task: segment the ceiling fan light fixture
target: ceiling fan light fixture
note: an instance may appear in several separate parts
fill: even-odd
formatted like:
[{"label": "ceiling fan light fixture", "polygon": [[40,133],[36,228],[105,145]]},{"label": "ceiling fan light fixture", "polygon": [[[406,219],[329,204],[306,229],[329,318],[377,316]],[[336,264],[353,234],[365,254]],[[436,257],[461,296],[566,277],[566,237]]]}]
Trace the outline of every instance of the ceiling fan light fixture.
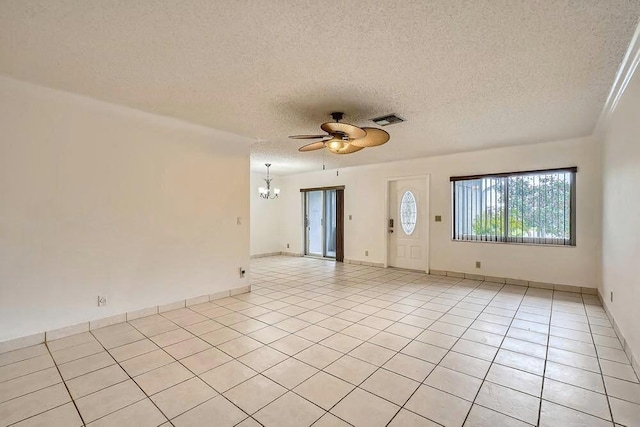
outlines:
[{"label": "ceiling fan light fixture", "polygon": [[347,143],[340,138],[335,138],[335,137],[330,140],[326,142],[326,146],[332,151],[337,151],[344,148],[345,147]]}]

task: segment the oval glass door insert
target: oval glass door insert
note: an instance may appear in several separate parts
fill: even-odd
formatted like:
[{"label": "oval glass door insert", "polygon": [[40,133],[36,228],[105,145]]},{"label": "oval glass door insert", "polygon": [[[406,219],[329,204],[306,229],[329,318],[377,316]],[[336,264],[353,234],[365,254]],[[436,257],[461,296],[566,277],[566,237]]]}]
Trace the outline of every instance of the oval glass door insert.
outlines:
[{"label": "oval glass door insert", "polygon": [[416,224],[417,216],[417,211],[416,200],[414,194],[410,191],[405,191],[402,197],[400,205],[400,215],[401,225],[403,230],[405,234],[410,235],[414,232]]}]

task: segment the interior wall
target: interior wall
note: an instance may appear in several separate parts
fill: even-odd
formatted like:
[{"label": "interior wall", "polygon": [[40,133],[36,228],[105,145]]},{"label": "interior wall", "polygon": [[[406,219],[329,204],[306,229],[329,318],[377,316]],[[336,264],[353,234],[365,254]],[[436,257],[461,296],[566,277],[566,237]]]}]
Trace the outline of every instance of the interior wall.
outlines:
[{"label": "interior wall", "polygon": [[[302,219],[300,188],[339,185],[345,185],[345,259],[379,263],[385,262],[385,242],[387,238],[385,189],[389,178],[430,174],[430,268],[434,269],[595,288],[598,283],[599,269],[601,181],[600,176],[599,145],[592,137],[578,139],[473,152],[333,170],[320,171],[282,177],[280,250],[284,251],[287,243],[291,245],[289,251],[301,253],[303,248]],[[450,176],[544,169],[577,165],[577,247],[559,247],[451,241],[451,209]],[[435,215],[442,215],[442,222],[434,222]],[[475,261],[481,261],[482,269],[475,269]]]},{"label": "interior wall", "polygon": [[[281,251],[280,246],[280,221],[279,217],[281,200],[279,198],[266,200],[259,196],[258,189],[265,186],[266,168],[264,174],[256,173],[251,173],[250,180],[250,228],[251,232],[250,241],[250,251],[251,255],[258,255],[269,254]],[[272,175],[273,180],[272,185],[279,189],[279,177]]]},{"label": "interior wall", "polygon": [[[636,71],[611,117],[607,132],[603,139],[603,220],[602,283],[601,293],[605,304],[613,315],[629,346],[638,359],[640,355],[640,313],[638,309],[640,305],[640,282],[637,271],[637,264],[640,257],[640,241],[637,230],[640,219],[640,123],[639,119],[640,105],[640,72]],[[613,291],[613,301],[610,300]]]},{"label": "interior wall", "polygon": [[[249,266],[249,139],[74,95],[0,77],[0,292],[0,341],[53,329],[112,315],[248,285],[247,278],[240,279],[237,268]],[[96,305],[98,295],[108,296],[108,306],[100,308]]]}]

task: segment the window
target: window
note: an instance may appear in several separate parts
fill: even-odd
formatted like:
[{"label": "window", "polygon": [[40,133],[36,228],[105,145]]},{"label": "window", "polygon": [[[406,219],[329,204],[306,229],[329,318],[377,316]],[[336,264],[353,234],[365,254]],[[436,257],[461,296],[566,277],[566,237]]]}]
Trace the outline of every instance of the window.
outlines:
[{"label": "window", "polygon": [[577,167],[561,169],[483,175],[451,178],[453,206],[453,239],[464,241],[483,241],[534,244],[575,246],[575,179]]},{"label": "window", "polygon": [[401,225],[403,230],[405,234],[410,235],[413,233],[416,225],[417,216],[417,212],[416,201],[414,194],[410,191],[406,191],[403,195],[400,205],[400,213]]}]

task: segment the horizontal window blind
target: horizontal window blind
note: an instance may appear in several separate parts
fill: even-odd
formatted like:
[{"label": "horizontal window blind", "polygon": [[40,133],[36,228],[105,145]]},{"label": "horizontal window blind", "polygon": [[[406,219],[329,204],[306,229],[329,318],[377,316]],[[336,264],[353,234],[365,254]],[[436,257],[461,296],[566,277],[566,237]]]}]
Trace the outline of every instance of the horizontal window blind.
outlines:
[{"label": "horizontal window blind", "polygon": [[476,241],[575,246],[575,192],[577,167],[568,168],[457,177],[451,177],[453,208],[453,240]]}]

